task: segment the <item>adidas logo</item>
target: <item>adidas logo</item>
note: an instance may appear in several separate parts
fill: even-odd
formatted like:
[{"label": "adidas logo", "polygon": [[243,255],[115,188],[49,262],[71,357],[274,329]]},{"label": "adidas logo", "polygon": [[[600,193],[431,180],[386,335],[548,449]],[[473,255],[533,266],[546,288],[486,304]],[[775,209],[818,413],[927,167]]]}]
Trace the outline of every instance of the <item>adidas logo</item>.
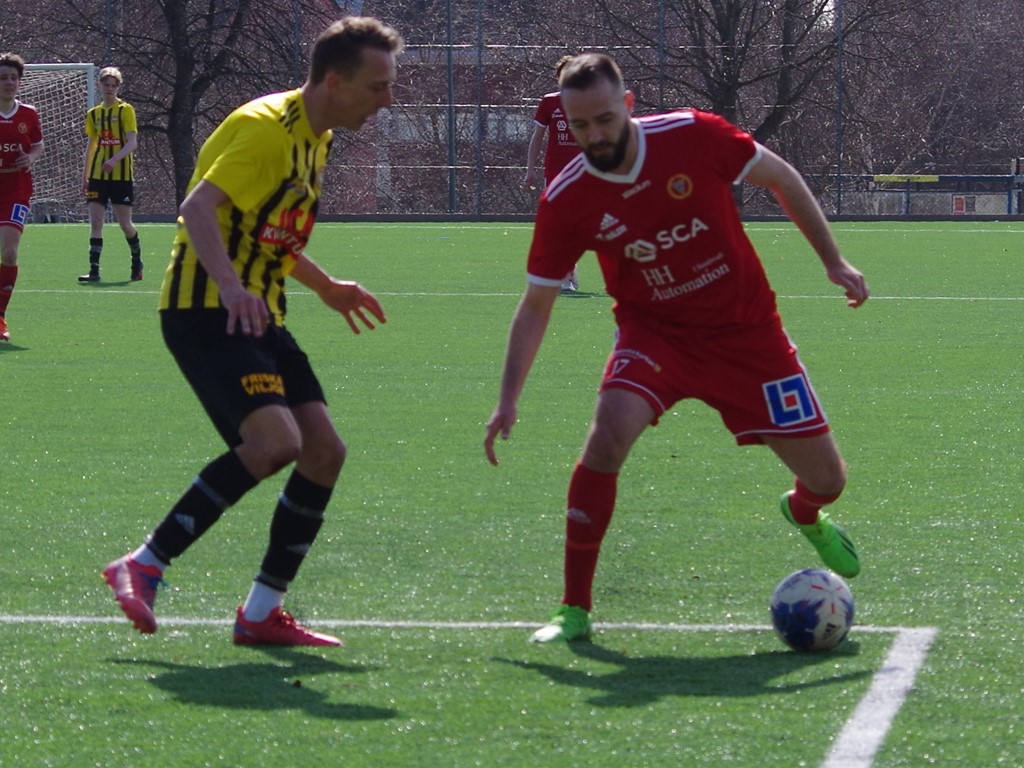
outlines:
[{"label": "adidas logo", "polygon": [[611,241],[625,233],[627,229],[626,225],[620,223],[616,217],[606,212],[602,218],[600,225],[600,229],[596,237],[599,241]]}]

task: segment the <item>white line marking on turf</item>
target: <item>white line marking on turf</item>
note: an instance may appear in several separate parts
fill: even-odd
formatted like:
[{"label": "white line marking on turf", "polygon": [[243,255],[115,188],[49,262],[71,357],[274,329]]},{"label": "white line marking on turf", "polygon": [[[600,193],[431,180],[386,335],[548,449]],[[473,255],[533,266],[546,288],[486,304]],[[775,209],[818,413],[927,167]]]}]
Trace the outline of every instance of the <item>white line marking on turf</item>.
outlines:
[{"label": "white line marking on turf", "polygon": [[[838,736],[821,768],[870,768],[915,680],[937,633],[935,628],[878,627],[856,625],[856,633],[895,634],[894,640],[880,668],[873,676],[871,686]],[[491,622],[388,621],[383,620],[312,620],[317,626],[327,628],[508,630],[535,629],[536,622],[509,621]],[[594,629],[601,630],[695,632],[772,632],[770,625],[748,624],[668,624],[646,623],[594,623]],[[125,620],[115,617],[0,614],[0,624],[121,624]],[[160,626],[230,626],[234,621],[227,619],[160,618]]]},{"label": "white line marking on turf", "polygon": [[[330,619],[308,618],[308,623],[325,628],[421,629],[534,629],[539,624],[535,621],[484,621],[462,622],[367,619]],[[609,623],[595,622],[593,626],[598,630],[692,632],[766,632],[773,631],[769,624],[674,624],[634,622],[630,623]],[[120,616],[76,616],[0,614],[0,624],[24,624],[51,623],[61,625],[86,624],[121,624],[126,620]],[[233,626],[234,619],[219,618],[213,619],[174,617],[159,617],[160,627],[185,626]],[[863,625],[855,625],[855,632],[877,634],[900,634],[919,630],[899,627],[887,627]]]},{"label": "white line marking on turf", "polygon": [[900,629],[881,667],[874,675],[872,685],[840,733],[822,768],[870,768],[900,708],[913,687],[916,676],[924,661],[937,632],[935,628]]},{"label": "white line marking on turf", "polygon": [[[989,296],[883,296],[873,294],[870,300],[874,302],[883,301],[1001,302],[1024,302],[1024,297],[1016,296],[999,297]],[[480,292],[423,292],[377,291],[377,296],[398,297],[458,298],[516,298],[522,295],[522,291]],[[91,288],[88,293],[94,295],[98,294],[113,295],[130,298],[149,297],[158,295],[158,291],[135,290],[127,292],[119,290],[110,290]],[[836,295],[787,295],[779,294],[778,299],[795,300],[814,300],[837,301],[843,297]],[[26,288],[19,289],[19,293],[47,294],[83,294],[82,290],[64,289],[38,289]],[[289,291],[289,296],[294,298],[315,296],[311,291],[299,289]],[[604,293],[601,297],[608,298]]]}]

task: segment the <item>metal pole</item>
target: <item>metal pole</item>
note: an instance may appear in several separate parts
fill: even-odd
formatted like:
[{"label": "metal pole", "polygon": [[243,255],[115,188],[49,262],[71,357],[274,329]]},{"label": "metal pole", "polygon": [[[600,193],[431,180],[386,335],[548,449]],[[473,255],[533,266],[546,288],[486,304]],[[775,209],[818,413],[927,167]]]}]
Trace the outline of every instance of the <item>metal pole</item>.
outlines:
[{"label": "metal pole", "polygon": [[666,4],[665,0],[659,0],[658,30],[659,40],[658,52],[659,58],[659,112],[665,110],[666,52],[667,48],[666,39]]},{"label": "metal pole", "polygon": [[113,31],[114,21],[113,0],[107,0],[106,7],[106,58],[105,65],[113,65]]},{"label": "metal pole", "polygon": [[483,13],[483,0],[477,0],[477,24],[476,103],[476,212],[478,216],[483,213],[484,160],[483,143],[485,138],[483,105],[482,104],[484,93],[484,67],[483,52],[484,48]]},{"label": "metal pole", "polygon": [[304,81],[301,63],[302,28],[302,10],[300,0],[293,0],[293,79],[296,84],[300,84]]},{"label": "metal pole", "polygon": [[447,0],[446,6],[447,48],[447,83],[448,147],[448,163],[449,213],[455,213],[457,208],[456,169],[455,171],[456,155],[455,94],[454,75],[454,53],[453,48],[454,42],[452,0]]},{"label": "metal pole", "polygon": [[843,0],[835,0],[836,26],[836,97],[837,101],[836,114],[836,214],[840,215],[842,211],[842,185],[844,141],[844,15]]}]

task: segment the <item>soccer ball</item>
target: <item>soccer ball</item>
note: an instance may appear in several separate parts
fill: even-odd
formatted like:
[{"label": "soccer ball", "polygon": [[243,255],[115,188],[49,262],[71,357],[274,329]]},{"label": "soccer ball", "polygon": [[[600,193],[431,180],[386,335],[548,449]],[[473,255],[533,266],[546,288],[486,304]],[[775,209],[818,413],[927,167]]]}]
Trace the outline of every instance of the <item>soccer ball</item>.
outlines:
[{"label": "soccer ball", "polygon": [[777,585],[770,602],[772,623],[778,637],[792,649],[799,651],[828,651],[839,645],[846,637],[852,624],[854,615],[854,602],[852,594],[844,580],[830,571],[821,569],[808,569],[792,573]]}]

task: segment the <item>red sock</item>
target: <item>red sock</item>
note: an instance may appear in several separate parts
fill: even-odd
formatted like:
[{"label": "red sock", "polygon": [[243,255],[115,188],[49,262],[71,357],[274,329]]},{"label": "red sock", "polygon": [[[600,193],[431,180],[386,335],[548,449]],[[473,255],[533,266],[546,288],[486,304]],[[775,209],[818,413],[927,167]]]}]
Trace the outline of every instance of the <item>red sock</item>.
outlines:
[{"label": "red sock", "polygon": [[609,525],[615,505],[618,473],[597,473],[578,462],[575,468],[569,485],[564,570],[565,591],[563,597],[563,604],[581,607],[589,611],[592,605],[592,586],[602,540]]},{"label": "red sock", "polygon": [[818,517],[818,512],[822,507],[835,501],[841,495],[823,496],[811,492],[798,478],[795,483],[795,492],[789,496],[790,511],[795,522],[805,525],[816,523]]},{"label": "red sock", "polygon": [[17,265],[10,266],[6,265],[0,265],[0,313],[6,312],[17,279],[18,269]]}]

